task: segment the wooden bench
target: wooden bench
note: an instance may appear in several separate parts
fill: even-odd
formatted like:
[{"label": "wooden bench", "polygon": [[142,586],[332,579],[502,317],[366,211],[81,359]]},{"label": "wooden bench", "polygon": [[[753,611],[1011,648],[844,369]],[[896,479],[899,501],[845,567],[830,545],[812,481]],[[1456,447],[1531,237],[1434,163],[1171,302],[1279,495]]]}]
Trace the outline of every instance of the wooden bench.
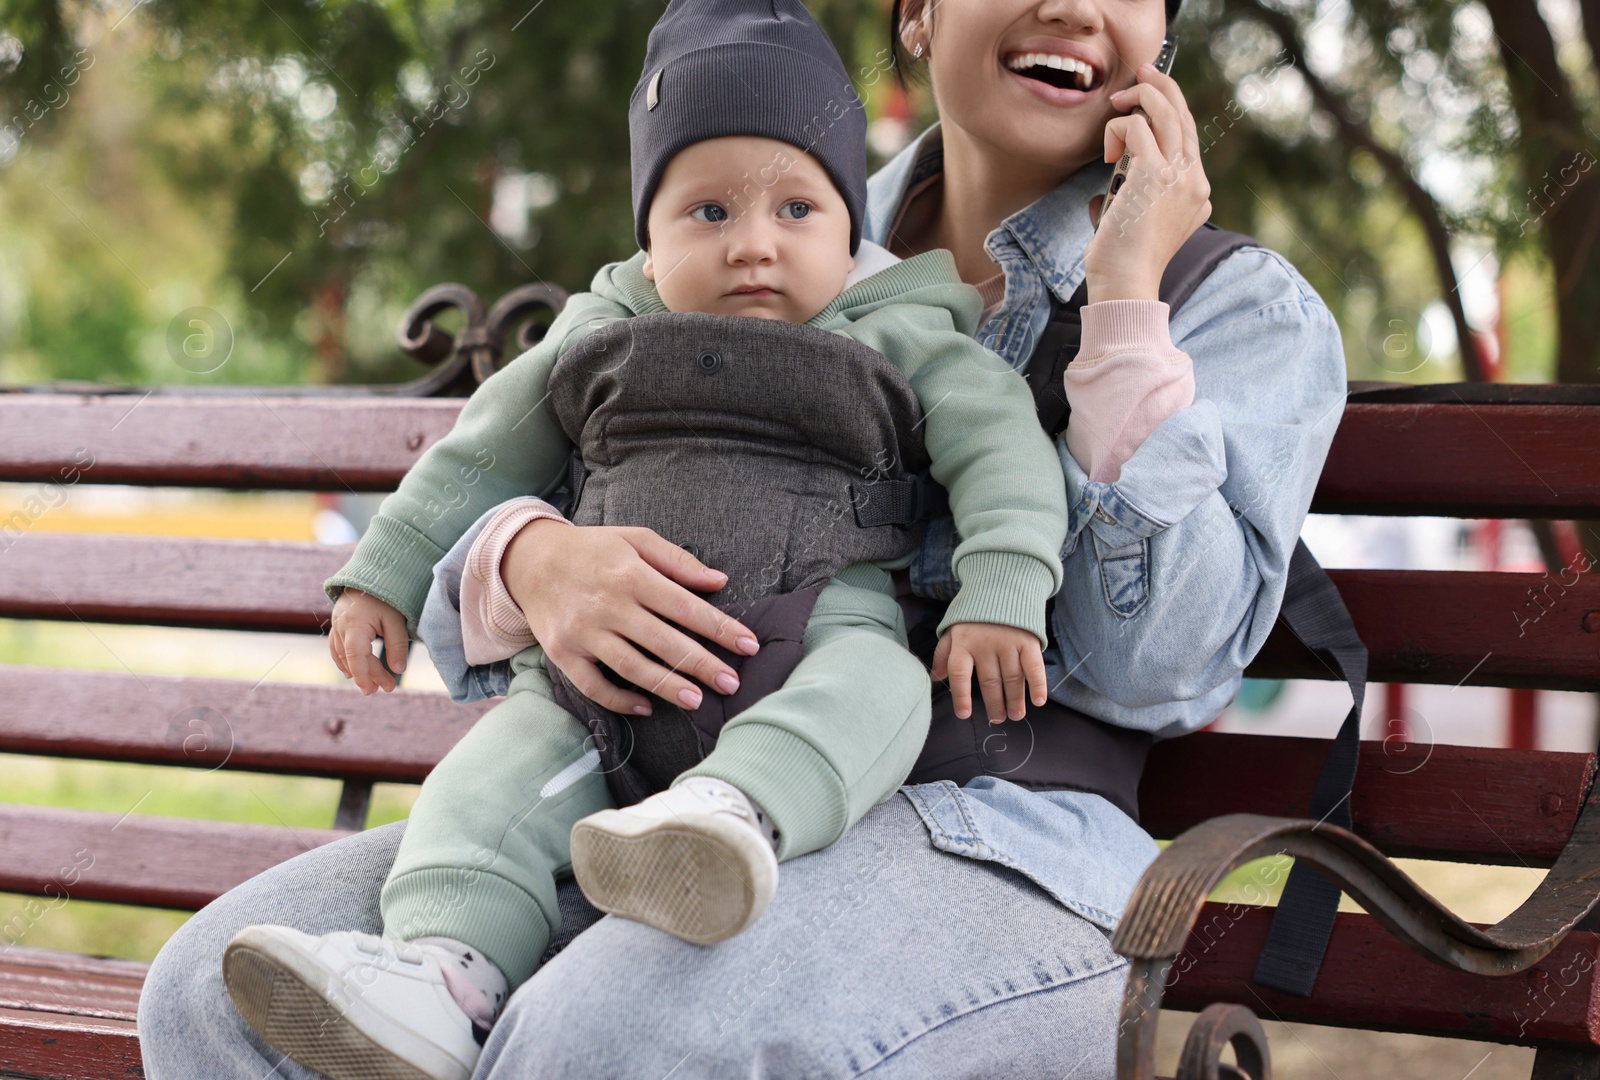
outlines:
[{"label": "wooden bench", "polygon": [[[485,709],[410,690],[364,699],[350,685],[321,687],[0,665],[0,752],[338,778],[344,785],[336,816],[326,831],[0,804],[0,889],[39,898],[40,910],[64,897],[194,910],[262,869],[363,827],[372,783],[418,782]],[[502,339],[537,306],[562,302],[556,290],[528,290],[487,310],[456,285],[415,304],[401,340],[438,369],[397,392],[242,391],[230,393],[0,392],[0,480],[260,490],[388,492],[425,447],[450,430],[462,400],[409,395],[465,387],[494,369]],[[1270,911],[1234,905],[1203,906],[1203,892],[1171,937],[1188,942],[1164,1005],[1193,1011],[1220,1001],[1261,1007],[1282,1018],[1583,1050],[1600,1039],[1593,970],[1600,937],[1577,931],[1530,969],[1500,978],[1457,975],[1396,944],[1372,915],[1341,915],[1315,997],[1305,1001],[1253,990],[1245,983]],[[1354,401],[1348,408],[1313,507],[1326,512],[1600,518],[1600,407],[1548,402],[1546,388],[1462,388],[1473,402]],[[12,536],[0,531],[0,617],[323,634],[331,611],[319,583],[344,563],[350,548],[312,543],[50,534],[48,515]],[[1546,581],[1540,575],[1335,571],[1333,575],[1371,651],[1373,680],[1600,689],[1600,593],[1590,576],[1543,601],[1549,609],[1519,636],[1513,616]],[[1367,744],[1354,798],[1355,831],[1386,854],[1550,866],[1564,851],[1589,794],[1595,755],[1434,747],[1426,767],[1406,775],[1384,770],[1381,744]],[[141,1076],[134,1020],[143,963],[0,947],[0,1075],[60,1078]],[[1326,747],[1320,740],[1201,734],[1157,746],[1143,787],[1142,819],[1157,837],[1172,837],[1221,813],[1301,816]],[[1328,679],[1328,670],[1278,628],[1251,673]],[[452,304],[469,313],[458,347],[427,321]],[[530,322],[516,336],[523,348],[541,332]],[[1124,1058],[1124,1077],[1145,1076],[1137,1060]]]}]

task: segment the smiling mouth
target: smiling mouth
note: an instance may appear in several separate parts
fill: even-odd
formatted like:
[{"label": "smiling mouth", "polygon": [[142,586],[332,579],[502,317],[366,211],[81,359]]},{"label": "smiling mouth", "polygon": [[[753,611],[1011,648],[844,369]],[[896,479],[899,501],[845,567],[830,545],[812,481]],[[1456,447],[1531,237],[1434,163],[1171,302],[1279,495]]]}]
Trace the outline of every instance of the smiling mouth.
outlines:
[{"label": "smiling mouth", "polygon": [[1002,61],[1007,69],[1020,76],[1037,80],[1056,88],[1087,92],[1097,89],[1101,84],[1101,74],[1092,66],[1077,59],[1053,54],[1033,52],[1018,54]]}]

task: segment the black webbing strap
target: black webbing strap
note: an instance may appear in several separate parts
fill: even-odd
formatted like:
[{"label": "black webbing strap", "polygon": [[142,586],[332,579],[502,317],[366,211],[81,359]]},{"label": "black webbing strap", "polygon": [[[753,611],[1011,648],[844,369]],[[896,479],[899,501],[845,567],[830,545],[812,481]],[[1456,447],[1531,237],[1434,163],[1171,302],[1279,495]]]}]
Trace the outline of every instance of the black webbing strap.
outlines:
[{"label": "black webbing strap", "polygon": [[[1354,702],[1339,728],[1313,790],[1310,817],[1349,829],[1352,823],[1350,800],[1359,754],[1359,725],[1367,676],[1368,655],[1337,590],[1302,541],[1297,541],[1290,563],[1287,587],[1279,617],[1302,643],[1326,663],[1330,662],[1349,687]],[[1311,994],[1332,930],[1341,889],[1308,865],[1298,861],[1290,872],[1252,976],[1256,983],[1305,997]]]},{"label": "black webbing strap", "polygon": [[944,512],[948,506],[947,492],[925,472],[896,479],[879,479],[869,483],[848,485],[857,526],[865,528],[887,525],[908,526],[932,514]]},{"label": "black webbing strap", "polygon": [[[1313,818],[1350,827],[1350,800],[1359,749],[1359,721],[1366,683],[1367,654],[1334,585],[1301,540],[1297,542],[1291,557],[1287,585],[1279,617],[1308,649],[1336,668],[1351,690],[1353,705],[1338,731],[1314,789],[1310,813]],[[1311,991],[1331,932],[1340,890],[1312,869],[1297,864],[1290,874],[1253,976],[1258,983],[1306,997]],[[1082,284],[1065,305],[1053,299],[1050,316],[1026,370],[1042,429],[1053,436],[1065,429],[1070,415],[1063,375],[1081,346],[1081,309],[1087,301],[1087,286]],[[1159,295],[1174,315],[1218,264],[1241,247],[1260,245],[1253,238],[1205,224],[1176,252],[1163,275]]]},{"label": "black webbing strap", "polygon": [[568,492],[567,501],[563,510],[564,514],[570,518],[575,514],[580,499],[583,486],[587,476],[587,470],[580,451],[575,448],[570,452],[568,474]]}]

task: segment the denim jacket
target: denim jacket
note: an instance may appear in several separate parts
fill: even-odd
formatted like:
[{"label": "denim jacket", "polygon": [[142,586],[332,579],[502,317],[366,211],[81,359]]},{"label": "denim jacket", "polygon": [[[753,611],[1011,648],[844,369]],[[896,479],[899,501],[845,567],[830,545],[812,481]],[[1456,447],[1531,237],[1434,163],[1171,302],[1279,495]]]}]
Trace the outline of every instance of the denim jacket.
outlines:
[{"label": "denim jacket", "polygon": [[[1110,482],[1092,482],[1058,438],[1070,506],[1062,586],[1055,600],[1047,667],[1052,698],[1104,721],[1168,737],[1192,732],[1216,717],[1237,695],[1244,667],[1262,646],[1276,619],[1286,584],[1288,563],[1344,406],[1347,376],[1340,333],[1331,311],[1291,263],[1264,247],[1246,247],[1226,258],[1170,318],[1170,340],[1192,358],[1196,399],[1155,428]],[[1029,876],[1069,908],[1107,930],[1113,929],[1138,878],[1158,850],[1153,839],[1107,800],[1084,792],[1032,792],[995,777],[980,777],[961,787],[946,781],[906,789],[940,849],[1007,865]],[[1066,303],[1084,278],[1082,252],[1093,235],[1088,200],[1104,190],[1113,166],[1096,161],[1000,224],[985,238],[985,251],[1005,274],[1005,300],[979,328],[978,339],[1023,371],[1048,318],[1051,295]],[[911,185],[942,169],[942,142],[937,122],[869,178],[865,237],[889,247],[887,233]],[[953,530],[948,522],[932,527],[911,569],[913,588],[924,595],[948,596]]]},{"label": "denim jacket", "polygon": [[[1066,475],[1069,521],[1046,661],[1052,698],[1101,720],[1170,737],[1197,730],[1223,710],[1239,690],[1243,668],[1264,643],[1281,606],[1290,558],[1345,401],[1345,364],[1339,329],[1329,309],[1293,266],[1269,249],[1248,246],[1225,259],[1170,319],[1170,340],[1193,359],[1195,400],[1159,425],[1124,464],[1114,482],[1091,482],[1059,438],[1058,450]],[[987,775],[960,787],[946,780],[903,788],[942,851],[1007,865],[1032,879],[1069,909],[1108,931],[1114,929],[1135,883],[1159,849],[1147,832],[1101,796],[1072,791],[1035,792]],[[1005,274],[1005,300],[979,328],[978,339],[1023,371],[1048,316],[1050,295],[1066,302],[1085,276],[1081,255],[1093,233],[1087,201],[1104,190],[1112,166],[1093,162],[989,233],[984,249]],[[911,184],[943,168],[937,122],[869,178],[864,238],[888,247],[887,232]],[[950,556],[958,539],[947,517],[932,523],[910,570],[914,591],[947,600],[955,592]],[[418,630],[437,627],[441,648],[450,649],[449,564],[460,565],[487,513],[442,561]],[[453,681],[452,693],[491,696],[503,680]],[[1026,720],[1002,728],[1005,737],[1025,738]]]}]

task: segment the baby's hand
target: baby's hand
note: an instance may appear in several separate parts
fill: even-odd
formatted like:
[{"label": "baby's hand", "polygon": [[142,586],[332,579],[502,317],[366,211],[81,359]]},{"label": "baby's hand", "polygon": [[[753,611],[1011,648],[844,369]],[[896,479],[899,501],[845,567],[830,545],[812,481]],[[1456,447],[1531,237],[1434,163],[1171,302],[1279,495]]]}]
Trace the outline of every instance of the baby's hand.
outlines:
[{"label": "baby's hand", "polygon": [[365,697],[380,688],[391,693],[397,686],[396,680],[372,652],[372,642],[381,635],[385,644],[385,656],[394,672],[403,672],[409,640],[404,616],[394,607],[364,592],[346,586],[334,605],[329,641],[332,658],[342,673],[355,681]]},{"label": "baby's hand", "polygon": [[989,623],[955,623],[941,636],[934,655],[932,674],[935,679],[948,679],[956,717],[965,719],[971,715],[971,676],[976,672],[990,723],[997,724],[1006,719],[1021,720],[1025,714],[1024,689],[1031,689],[1032,704],[1042,707],[1047,699],[1046,675],[1039,640],[1035,634],[1008,626]]}]

